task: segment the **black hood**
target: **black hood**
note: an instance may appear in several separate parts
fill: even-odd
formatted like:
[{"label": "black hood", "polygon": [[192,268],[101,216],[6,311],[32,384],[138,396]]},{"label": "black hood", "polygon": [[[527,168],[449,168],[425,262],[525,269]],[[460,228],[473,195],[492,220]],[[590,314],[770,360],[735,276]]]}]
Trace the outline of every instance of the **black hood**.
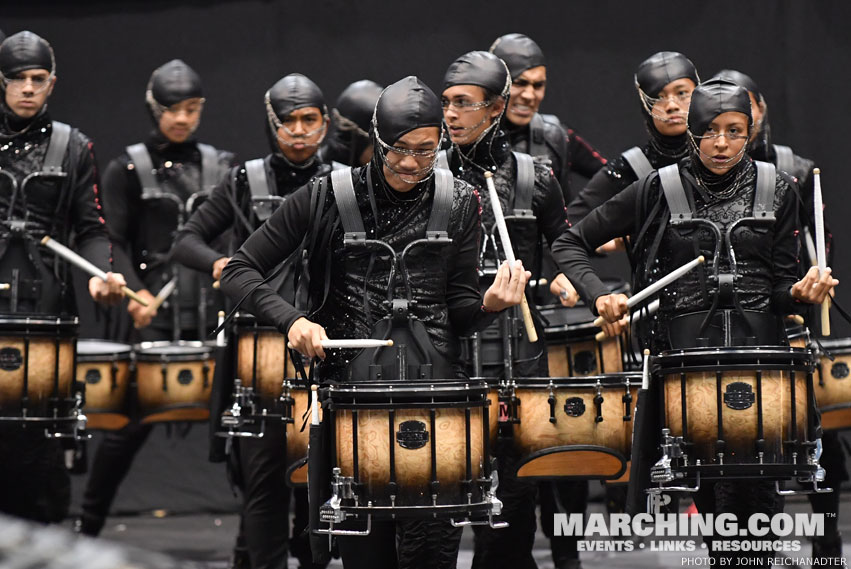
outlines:
[{"label": "black hood", "polygon": [[491,46],[489,51],[504,61],[508,68],[513,80],[529,69],[546,65],[544,55],[537,43],[527,36],[517,33],[511,33],[499,37]]},{"label": "black hood", "polygon": [[202,82],[198,73],[180,59],[174,59],[157,68],[151,75],[147,86],[146,93],[149,104],[154,103],[166,108],[188,99],[197,98],[203,98]]},{"label": "black hood", "polygon": [[282,120],[295,110],[310,107],[317,107],[324,116],[326,112],[325,102],[323,94],[319,87],[307,77],[297,72],[286,76],[275,83],[266,93],[266,102],[268,110],[274,113],[278,120]]},{"label": "black hood", "polygon": [[696,85],[701,83],[695,66],[687,57],[679,52],[657,52],[641,63],[635,74],[635,85],[649,97],[656,97],[666,85],[678,79],[685,78],[691,79]]},{"label": "black hood", "polygon": [[8,77],[26,70],[39,69],[48,70],[51,74],[55,74],[55,60],[53,50],[48,42],[36,34],[29,31],[21,31],[5,39],[0,46],[0,73]]},{"label": "black hood", "polygon": [[738,112],[747,115],[749,127],[752,127],[751,103],[747,90],[733,83],[720,80],[712,80],[704,83],[697,87],[692,94],[688,117],[689,132],[694,136],[702,136],[706,131],[710,123],[718,116],[726,112]]},{"label": "black hood", "polygon": [[749,75],[736,70],[726,69],[720,71],[713,76],[709,81],[718,80],[726,81],[738,85],[753,94],[757,101],[761,101],[763,97],[756,82]]},{"label": "black hood", "polygon": [[433,91],[418,78],[414,76],[409,76],[394,83],[383,90],[376,104],[372,124],[373,132],[384,142],[389,145],[393,145],[401,136],[415,129],[426,127],[441,127],[443,119],[442,107],[438,98]]},{"label": "black hood", "polygon": [[510,86],[510,76],[505,63],[498,57],[491,53],[483,51],[472,51],[461,56],[450,65],[444,77],[443,84],[443,90],[458,85],[474,85],[482,87],[492,94],[507,97]]},{"label": "black hood", "polygon": [[342,91],[336,102],[335,109],[339,115],[355,124],[361,130],[368,133],[376,103],[383,90],[382,86],[370,80],[361,80],[351,84]]},{"label": "black hood", "polygon": [[725,69],[717,73],[711,80],[725,80],[740,86],[744,88],[752,94],[760,105],[763,105],[763,113],[761,121],[759,125],[754,125],[760,128],[756,138],[749,143],[748,153],[755,159],[771,161],[774,157],[774,153],[771,140],[771,132],[768,109],[764,97],[759,88],[758,84],[748,75],[736,70]]}]

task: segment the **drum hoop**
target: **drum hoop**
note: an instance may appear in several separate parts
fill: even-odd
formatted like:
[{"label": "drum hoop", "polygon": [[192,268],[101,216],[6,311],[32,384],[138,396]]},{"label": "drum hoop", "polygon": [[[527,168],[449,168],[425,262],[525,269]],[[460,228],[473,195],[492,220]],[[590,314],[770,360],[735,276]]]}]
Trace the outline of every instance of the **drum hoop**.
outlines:
[{"label": "drum hoop", "polygon": [[631,386],[639,386],[642,381],[642,372],[620,372],[590,376],[547,377],[527,378],[515,378],[515,389],[546,389],[552,383],[554,388],[595,388],[598,381],[603,388],[617,388],[625,386],[628,378]]},{"label": "drum hoop", "polygon": [[[141,362],[182,361],[194,361],[199,359],[208,359],[212,358],[213,346],[201,341],[180,341],[176,342],[162,341],[156,341],[152,342],[143,342],[133,346],[136,355],[136,359]],[[163,351],[163,348],[176,348],[188,348],[184,351],[172,352]]]},{"label": "drum hoop", "polygon": [[65,318],[57,316],[53,318],[41,316],[37,318],[24,317],[22,318],[12,318],[0,317],[0,337],[7,337],[11,335],[46,336],[52,336],[69,337],[76,336],[79,326],[79,320],[76,318]]},{"label": "drum hoop", "polygon": [[824,348],[824,349],[832,354],[839,355],[843,355],[851,352],[851,338],[842,338],[826,339],[820,338],[819,342]]},{"label": "drum hoop", "polygon": [[387,382],[340,383],[328,385],[324,388],[330,394],[336,393],[345,394],[396,394],[400,395],[415,394],[427,394],[438,396],[447,392],[451,393],[477,391],[486,392],[489,386],[483,381],[471,381],[423,382],[419,381]]},{"label": "drum hoop", "polygon": [[[107,358],[114,358],[122,361],[126,359],[129,360],[132,356],[133,346],[123,343],[97,339],[78,339],[77,344],[77,362],[97,362],[105,360]],[[85,346],[96,346],[97,344],[109,349],[103,351],[89,352],[85,350]]]}]

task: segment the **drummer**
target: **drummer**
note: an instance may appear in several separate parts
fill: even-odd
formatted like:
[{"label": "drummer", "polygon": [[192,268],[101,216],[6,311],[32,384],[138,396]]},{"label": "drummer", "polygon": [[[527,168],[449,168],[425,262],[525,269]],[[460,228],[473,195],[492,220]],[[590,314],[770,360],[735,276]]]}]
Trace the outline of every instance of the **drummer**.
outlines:
[{"label": "drummer", "polygon": [[[389,282],[392,269],[383,248],[377,251],[344,246],[340,212],[344,210],[347,222],[359,217],[370,239],[386,242],[397,257],[411,241],[424,237],[435,195],[434,168],[441,138],[442,110],[437,96],[416,77],[410,76],[385,88],[377,103],[371,127],[375,155],[365,167],[338,171],[351,178],[351,189],[342,177],[333,187],[329,175],[297,190],[242,247],[227,264],[222,275],[223,289],[235,299],[246,297],[245,308],[273,322],[299,352],[321,360],[316,373],[322,382],[368,379],[373,351],[324,350],[320,341],[326,338],[367,338],[374,333],[373,325],[384,327],[390,316],[388,291],[396,301],[394,307],[408,306],[404,329],[423,330],[435,378],[464,377],[458,337],[489,323],[497,312],[519,303],[529,274],[519,267],[501,266],[494,285],[481,297],[478,286],[479,205],[475,191],[458,178],[444,197],[451,197],[446,228],[451,243],[424,251],[415,263],[407,263],[407,275]],[[455,568],[461,533],[446,520],[415,520],[374,523],[368,537],[340,537],[337,542],[346,568]],[[302,278],[309,277],[309,305],[300,310],[279,296],[263,279],[278,263],[304,247],[307,260]],[[350,196],[352,190],[357,203],[354,208],[339,207],[338,191]],[[406,284],[417,303],[407,304]],[[415,366],[416,355],[409,351],[408,363]]]},{"label": "drummer", "polygon": [[[658,317],[650,328],[642,331],[641,342],[655,353],[672,348],[692,347],[701,324],[717,299],[720,311],[728,312],[733,326],[725,332],[734,339],[755,335],[757,345],[780,344],[786,339],[777,335],[782,328],[782,316],[801,310],[803,304],[819,304],[838,283],[827,269],[822,275],[813,267],[802,280],[797,280],[797,200],[791,178],[778,171],[774,177],[772,200],[765,200],[774,220],[766,231],[735,232],[732,238],[737,269],[735,290],[724,293],[717,282],[731,271],[731,251],[723,246],[717,259],[713,251],[717,242],[712,232],[700,229],[682,233],[668,222],[677,203],[687,203],[695,217],[710,221],[723,231],[737,220],[752,215],[757,182],[756,166],[745,150],[754,125],[747,91],[731,83],[713,80],[698,87],[692,94],[688,117],[689,155],[672,171],[685,189],[679,191],[673,183],[663,190],[658,173],[644,177],[598,208],[564,234],[553,247],[555,259],[596,313],[609,322],[616,322],[628,312],[626,295],[609,293],[589,264],[589,252],[612,239],[629,235],[632,249],[635,289],[639,291],[701,253],[708,259],[708,269],[704,265],[662,290]],[[770,514],[782,511],[783,503],[770,482],[737,480],[702,485],[694,500],[701,512],[734,512],[741,518],[757,512]],[[738,313],[740,307],[757,313],[745,333]],[[716,264],[722,277],[717,279],[710,276]],[[683,198],[669,202],[668,195]]]},{"label": "drummer", "polygon": [[[172,258],[188,267],[205,272],[217,280],[230,259],[227,251],[217,246],[220,237],[232,230],[236,248],[269,217],[279,200],[287,198],[315,176],[325,176],[331,169],[317,154],[330,122],[323,94],[316,84],[304,75],[294,73],[281,78],[264,95],[265,130],[271,152],[266,157],[249,161],[234,168],[179,232]],[[235,557],[248,556],[252,569],[262,569],[287,565],[290,488],[285,484],[286,456],[286,426],[278,420],[266,423],[264,437],[239,439],[233,442],[243,497],[242,526],[245,549],[238,545]],[[307,524],[307,497],[305,488],[293,490],[296,502],[290,549],[303,567],[313,567],[309,545],[302,533]],[[213,405],[211,429],[218,430],[223,404],[232,392],[234,373],[217,369],[213,400],[222,403]],[[290,302],[294,301],[294,264],[288,264],[281,276],[278,293]],[[213,436],[213,446],[225,439]]]},{"label": "drummer", "polygon": [[[23,233],[37,242],[46,234],[63,243],[69,243],[73,233],[78,252],[103,271],[111,270],[110,242],[102,215],[97,169],[92,142],[78,130],[53,120],[46,110],[56,83],[56,63],[52,47],[46,40],[28,30],[7,37],[0,46],[0,169],[13,177],[20,193],[11,191],[7,175],[0,178],[0,203],[4,225],[1,238],[0,281],[13,284],[14,289],[0,292],[0,316],[6,318],[24,315],[35,318],[40,314],[70,318],[77,314],[68,266],[45,249],[32,247],[24,238],[15,238],[9,231],[11,221],[26,223]],[[24,429],[9,424],[0,430],[0,512],[45,523],[59,523],[67,514],[70,502],[70,482],[59,441],[45,438],[43,429]],[[98,303],[116,303],[122,298],[121,286],[125,284],[123,275],[108,273],[108,282],[93,276],[88,282],[88,293]],[[20,191],[21,184],[28,175],[46,170],[50,155],[58,157],[55,165],[64,176],[47,176]],[[14,195],[28,198],[15,200]],[[63,141],[63,131],[69,136]]]}]

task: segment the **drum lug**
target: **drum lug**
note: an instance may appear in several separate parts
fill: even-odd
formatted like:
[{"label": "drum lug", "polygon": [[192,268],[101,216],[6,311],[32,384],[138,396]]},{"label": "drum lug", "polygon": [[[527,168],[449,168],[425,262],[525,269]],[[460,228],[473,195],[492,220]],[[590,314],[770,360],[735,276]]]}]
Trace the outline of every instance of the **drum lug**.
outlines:
[{"label": "drum lug", "polygon": [[632,420],[631,410],[633,397],[630,390],[630,383],[628,375],[625,380],[625,394],[621,397],[624,404],[624,411],[623,421],[628,422]]},{"label": "drum lug", "polygon": [[549,422],[555,424],[557,421],[555,414],[556,401],[553,382],[550,382],[548,386],[549,390],[548,402],[550,409],[550,415]]},{"label": "drum lug", "polygon": [[598,378],[596,385],[596,394],[594,398],[594,402],[596,409],[597,417],[596,415],[595,422],[598,423],[603,422],[602,409],[602,405],[604,401],[602,394],[602,386],[600,381]]}]

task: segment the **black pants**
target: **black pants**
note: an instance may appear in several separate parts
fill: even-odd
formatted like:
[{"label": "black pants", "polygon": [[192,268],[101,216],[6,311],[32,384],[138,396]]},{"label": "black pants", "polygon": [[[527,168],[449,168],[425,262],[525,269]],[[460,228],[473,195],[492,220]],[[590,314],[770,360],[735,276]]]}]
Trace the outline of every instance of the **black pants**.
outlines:
[{"label": "black pants", "polygon": [[[723,513],[731,513],[736,515],[740,528],[746,528],[748,517],[756,513],[762,513],[771,516],[782,512],[785,504],[784,497],[775,493],[775,481],[738,479],[740,480],[718,481],[714,483],[703,482],[699,491],[691,495],[700,513],[705,514],[713,513],[717,515]],[[763,537],[745,536],[728,538],[717,536],[706,537],[704,540],[709,548],[709,557],[719,560],[723,557],[726,561],[715,561],[734,566],[740,564],[732,559],[763,559],[775,557],[775,552],[747,552],[713,551],[713,543],[731,539],[738,540],[774,540],[778,538],[770,533]]]},{"label": "black pants", "polygon": [[543,533],[550,539],[551,551],[555,568],[571,559],[578,559],[577,547],[578,537],[574,536],[554,536],[554,514],[559,513],[575,513],[584,514],[586,510],[589,490],[589,484],[587,480],[580,480],[576,481],[548,481],[539,483],[540,519]]},{"label": "black pants", "polygon": [[64,453],[59,441],[47,439],[41,427],[23,429],[17,425],[3,425],[0,429],[0,512],[42,523],[58,523],[64,519],[70,507],[70,478],[64,463]]},{"label": "black pants", "polygon": [[461,528],[452,527],[448,520],[410,520],[394,522],[373,522],[370,536],[338,537],[338,546],[345,569],[455,569],[462,532]]},{"label": "black pants", "polygon": [[496,496],[503,502],[502,514],[496,520],[510,523],[508,528],[495,529],[485,526],[475,526],[474,556],[472,569],[535,569],[537,565],[532,555],[537,524],[535,516],[535,509],[538,486],[537,482],[527,481],[517,477],[514,473],[519,456],[513,445],[513,439],[499,437],[494,450],[498,460],[499,485]]}]

